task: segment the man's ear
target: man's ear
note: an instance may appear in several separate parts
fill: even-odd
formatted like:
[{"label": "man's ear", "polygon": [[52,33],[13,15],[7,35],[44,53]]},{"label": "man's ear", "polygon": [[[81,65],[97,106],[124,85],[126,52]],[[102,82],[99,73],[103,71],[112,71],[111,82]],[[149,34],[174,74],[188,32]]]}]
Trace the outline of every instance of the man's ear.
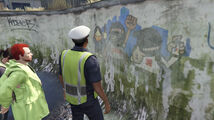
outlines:
[{"label": "man's ear", "polygon": [[19,60],[23,57],[20,53],[19,58]]}]

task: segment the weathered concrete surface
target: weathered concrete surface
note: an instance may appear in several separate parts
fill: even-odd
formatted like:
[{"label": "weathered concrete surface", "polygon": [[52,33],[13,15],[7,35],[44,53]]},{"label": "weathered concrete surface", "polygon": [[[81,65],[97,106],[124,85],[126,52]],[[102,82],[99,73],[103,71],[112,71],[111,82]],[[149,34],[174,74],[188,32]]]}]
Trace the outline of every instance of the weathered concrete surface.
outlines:
[{"label": "weathered concrete surface", "polygon": [[56,72],[58,69],[57,65],[59,56],[63,49],[70,49],[73,45],[72,41],[67,38],[68,31],[75,26],[84,24],[90,27],[92,31],[89,37],[89,44],[88,49],[92,52],[96,54],[101,66],[103,80],[103,84],[108,96],[114,112],[118,115],[120,119],[133,119],[142,120],[146,119],[161,120],[212,120],[214,112],[214,76],[213,72],[214,58],[213,25],[214,17],[212,16],[214,9],[214,0],[164,0],[149,1],[144,1],[133,4],[122,5],[118,4],[111,7],[95,8],[86,9],[85,11],[78,8],[82,12],[70,12],[73,10],[66,10],[61,13],[34,15],[36,14],[18,15],[9,14],[10,16],[3,15],[0,19],[0,46],[4,48],[18,42],[24,42],[30,44],[35,59],[32,64],[38,71]]}]

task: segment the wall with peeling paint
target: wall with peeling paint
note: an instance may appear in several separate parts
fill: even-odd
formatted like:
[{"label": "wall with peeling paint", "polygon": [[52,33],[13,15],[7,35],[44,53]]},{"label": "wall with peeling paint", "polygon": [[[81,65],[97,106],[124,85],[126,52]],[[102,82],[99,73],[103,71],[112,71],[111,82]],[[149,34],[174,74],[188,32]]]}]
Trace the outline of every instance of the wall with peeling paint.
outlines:
[{"label": "wall with peeling paint", "polygon": [[17,13],[5,15],[1,12],[0,23],[0,47],[5,48],[10,46],[15,43],[24,42],[29,44],[34,54],[34,60],[31,65],[39,71],[57,72],[57,68],[58,58],[63,49],[67,49],[72,48],[73,44],[71,40],[69,40],[67,35],[69,30],[75,26],[83,24],[90,27],[92,31],[89,37],[89,44],[88,49],[96,55],[100,63],[103,80],[103,84],[109,98],[113,111],[116,112],[120,119],[133,119],[142,120],[146,119],[159,120],[210,120],[214,119],[214,76],[213,72],[214,58],[214,44],[213,40],[214,36],[213,31],[214,17],[212,16],[214,9],[214,0],[191,0],[167,1],[157,0],[155,1],[144,1],[136,3],[121,5],[120,4],[106,7],[99,8],[93,7],[83,11],[79,8],[80,12],[69,10],[52,13],[47,15],[47,12],[41,13],[24,14]]}]

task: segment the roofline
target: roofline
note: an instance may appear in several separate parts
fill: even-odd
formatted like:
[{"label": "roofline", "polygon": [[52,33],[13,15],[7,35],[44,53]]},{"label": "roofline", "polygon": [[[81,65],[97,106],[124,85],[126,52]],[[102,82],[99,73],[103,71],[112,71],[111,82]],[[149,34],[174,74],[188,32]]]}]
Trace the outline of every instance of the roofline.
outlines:
[{"label": "roofline", "polygon": [[59,10],[55,10],[47,11],[49,10],[41,11],[0,11],[0,16],[8,16],[25,15],[49,15],[62,14],[75,13],[73,14],[77,13],[78,14],[85,11],[89,9],[94,9],[107,8],[113,6],[119,5],[136,4],[140,2],[143,2],[147,0],[110,0],[112,1],[107,0],[103,0],[103,1],[93,3],[78,7],[65,9]]}]

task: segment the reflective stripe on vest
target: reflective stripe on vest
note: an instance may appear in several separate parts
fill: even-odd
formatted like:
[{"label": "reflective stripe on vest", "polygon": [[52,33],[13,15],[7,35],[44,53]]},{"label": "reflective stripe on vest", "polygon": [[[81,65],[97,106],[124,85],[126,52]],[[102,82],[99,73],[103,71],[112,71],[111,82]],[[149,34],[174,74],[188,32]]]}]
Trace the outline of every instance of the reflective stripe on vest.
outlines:
[{"label": "reflective stripe on vest", "polygon": [[[76,51],[66,50],[67,51],[63,51],[61,59],[62,73],[64,82],[64,86],[66,90],[66,100],[72,104],[77,105],[81,104],[87,101],[86,86],[86,81],[84,75],[84,66],[85,62],[88,58],[88,57],[92,55],[91,53],[87,52],[80,52]],[[94,96],[97,97],[97,96],[96,92]],[[69,68],[73,67],[72,68],[72,69]]]}]

